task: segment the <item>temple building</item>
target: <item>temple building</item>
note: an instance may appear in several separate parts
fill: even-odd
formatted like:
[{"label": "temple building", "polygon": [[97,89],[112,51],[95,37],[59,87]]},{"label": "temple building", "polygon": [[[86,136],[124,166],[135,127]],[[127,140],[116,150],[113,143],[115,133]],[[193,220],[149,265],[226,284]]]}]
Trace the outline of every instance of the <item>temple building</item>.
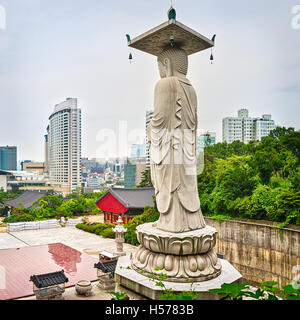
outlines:
[{"label": "temple building", "polygon": [[44,196],[48,194],[46,193],[30,191],[26,191],[14,199],[4,201],[4,202],[8,207],[13,208],[21,208],[32,209],[34,208],[33,203],[38,200],[39,200]]},{"label": "temple building", "polygon": [[153,198],[155,194],[154,188],[127,189],[119,188],[112,188],[109,190],[98,199],[96,203],[99,209],[103,211],[104,215],[104,223],[116,223],[120,215],[122,219],[125,224],[129,222],[133,218],[137,215],[142,214],[146,206],[153,208],[154,206],[154,202]]}]

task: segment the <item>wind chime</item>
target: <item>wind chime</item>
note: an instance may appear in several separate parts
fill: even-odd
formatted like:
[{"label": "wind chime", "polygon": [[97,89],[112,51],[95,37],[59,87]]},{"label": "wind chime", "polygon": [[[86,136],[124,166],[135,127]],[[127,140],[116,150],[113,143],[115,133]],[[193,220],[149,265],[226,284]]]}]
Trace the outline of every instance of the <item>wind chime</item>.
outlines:
[{"label": "wind chime", "polygon": [[[133,58],[131,50],[131,49],[129,46],[130,50],[129,59],[130,65],[132,62]],[[131,41],[131,38],[129,34],[126,34],[126,36],[128,44],[129,45]]]},{"label": "wind chime", "polygon": [[[212,47],[211,50],[211,54],[210,59],[212,65],[214,60],[213,49],[214,47]],[[215,43],[215,41],[216,35],[214,35],[212,39],[212,42]]]}]

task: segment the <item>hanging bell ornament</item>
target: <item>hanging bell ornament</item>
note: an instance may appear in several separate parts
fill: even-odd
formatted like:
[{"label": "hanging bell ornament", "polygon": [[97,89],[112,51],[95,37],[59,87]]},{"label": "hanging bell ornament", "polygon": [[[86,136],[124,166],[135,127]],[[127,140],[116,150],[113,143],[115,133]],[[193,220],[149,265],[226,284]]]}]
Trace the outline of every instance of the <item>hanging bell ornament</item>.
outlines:
[{"label": "hanging bell ornament", "polygon": [[170,43],[173,48],[174,45],[174,37],[172,34],[170,37]]},{"label": "hanging bell ornament", "polygon": [[132,63],[133,57],[131,53],[130,52],[129,59],[130,63]]},{"label": "hanging bell ornament", "polygon": [[211,64],[213,64],[214,58],[213,54],[211,54],[210,58]]}]

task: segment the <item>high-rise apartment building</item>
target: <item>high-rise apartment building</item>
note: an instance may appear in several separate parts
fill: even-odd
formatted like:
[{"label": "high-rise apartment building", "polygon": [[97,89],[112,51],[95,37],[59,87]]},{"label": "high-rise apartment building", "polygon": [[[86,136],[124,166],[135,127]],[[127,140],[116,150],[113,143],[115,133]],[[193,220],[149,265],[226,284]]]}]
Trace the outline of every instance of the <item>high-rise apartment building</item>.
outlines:
[{"label": "high-rise apartment building", "polygon": [[153,117],[153,112],[152,110],[148,110],[147,112],[146,110],[146,167],[147,169],[150,168],[150,156],[149,147],[147,131],[149,125]]},{"label": "high-rise apartment building", "polygon": [[13,146],[7,146],[1,147],[0,145],[0,170],[9,170],[16,171],[17,169],[17,147]]},{"label": "high-rise apartment building", "polygon": [[49,132],[48,136],[49,150],[49,172],[50,182],[56,192],[62,193],[64,195],[77,191],[81,186],[81,109],[78,108],[76,98],[67,98],[66,101],[56,105],[54,110],[49,119]]},{"label": "high-rise apartment building", "polygon": [[254,140],[261,140],[261,138],[269,135],[270,131],[275,130],[275,123],[272,119],[271,115],[264,115],[260,118],[253,118],[249,117],[249,111],[246,109],[242,109],[238,111],[238,117],[228,117],[223,119],[223,142],[231,143],[238,140],[242,142],[247,143]]},{"label": "high-rise apartment building", "polygon": [[44,169],[44,173],[49,174],[49,125],[47,128],[47,134],[44,136],[45,140],[45,156]]}]

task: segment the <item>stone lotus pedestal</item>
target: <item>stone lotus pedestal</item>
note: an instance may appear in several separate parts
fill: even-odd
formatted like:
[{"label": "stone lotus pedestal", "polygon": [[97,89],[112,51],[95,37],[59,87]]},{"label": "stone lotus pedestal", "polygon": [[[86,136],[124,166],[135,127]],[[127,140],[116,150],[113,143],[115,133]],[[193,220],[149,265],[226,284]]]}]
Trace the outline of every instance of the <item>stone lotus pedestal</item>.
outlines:
[{"label": "stone lotus pedestal", "polygon": [[215,300],[220,298],[215,294],[211,294],[208,290],[213,289],[220,288],[223,283],[228,283],[239,282],[242,278],[241,274],[226,260],[219,259],[214,251],[214,247],[216,243],[217,232],[215,228],[208,226],[202,229],[183,233],[173,233],[161,231],[153,226],[153,223],[148,223],[137,227],[137,234],[140,245],[132,259],[127,256],[119,258],[115,273],[115,281],[121,285],[151,299],[159,300],[163,292],[162,288],[155,285],[155,280],[151,279],[150,276],[166,275],[167,279],[162,281],[167,289],[171,289],[176,293],[192,290],[196,293],[199,293],[199,300]]},{"label": "stone lotus pedestal", "polygon": [[216,243],[217,230],[209,226],[202,229],[183,233],[173,233],[162,231],[154,227],[152,223],[137,226],[137,235],[140,246],[133,257],[131,267],[138,272],[147,275],[158,275],[163,274],[167,276],[167,281],[176,282],[185,282],[189,280],[196,282],[206,281],[215,278],[221,274],[221,264],[216,254],[213,249]]}]

